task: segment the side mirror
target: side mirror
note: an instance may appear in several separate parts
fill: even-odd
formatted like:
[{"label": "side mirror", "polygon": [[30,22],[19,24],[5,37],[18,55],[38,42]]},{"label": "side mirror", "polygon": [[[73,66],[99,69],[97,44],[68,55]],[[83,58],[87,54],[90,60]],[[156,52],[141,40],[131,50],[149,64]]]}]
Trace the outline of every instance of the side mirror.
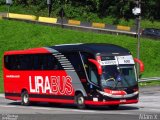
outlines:
[{"label": "side mirror", "polygon": [[88,61],[92,63],[97,67],[98,73],[100,75],[102,75],[102,67],[96,60],[92,59],[88,59]]},{"label": "side mirror", "polygon": [[134,58],[134,61],[139,64],[140,68],[140,72],[144,72],[144,65],[142,61],[137,58]]}]

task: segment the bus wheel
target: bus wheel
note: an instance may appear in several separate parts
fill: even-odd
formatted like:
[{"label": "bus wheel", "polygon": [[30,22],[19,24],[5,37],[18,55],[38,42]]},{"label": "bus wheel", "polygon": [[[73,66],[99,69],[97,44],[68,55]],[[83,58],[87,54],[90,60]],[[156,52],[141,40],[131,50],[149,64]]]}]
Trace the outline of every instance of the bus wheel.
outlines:
[{"label": "bus wheel", "polygon": [[115,110],[119,108],[119,105],[112,105],[108,106],[110,108],[108,109]]},{"label": "bus wheel", "polygon": [[25,92],[22,92],[21,97],[21,104],[25,106],[28,106],[30,104],[28,92],[27,91],[23,91]]},{"label": "bus wheel", "polygon": [[77,108],[82,109],[86,108],[85,107],[84,100],[85,102],[84,97],[81,93],[80,93],[76,95],[75,98],[75,102],[77,106]]}]

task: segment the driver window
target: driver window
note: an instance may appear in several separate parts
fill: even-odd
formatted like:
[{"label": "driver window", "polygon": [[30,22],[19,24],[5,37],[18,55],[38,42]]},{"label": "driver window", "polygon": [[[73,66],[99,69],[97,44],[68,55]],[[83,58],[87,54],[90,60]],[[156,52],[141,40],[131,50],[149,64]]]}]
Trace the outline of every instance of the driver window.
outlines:
[{"label": "driver window", "polygon": [[92,64],[89,64],[89,77],[90,81],[96,84],[98,84],[98,75],[96,66]]}]

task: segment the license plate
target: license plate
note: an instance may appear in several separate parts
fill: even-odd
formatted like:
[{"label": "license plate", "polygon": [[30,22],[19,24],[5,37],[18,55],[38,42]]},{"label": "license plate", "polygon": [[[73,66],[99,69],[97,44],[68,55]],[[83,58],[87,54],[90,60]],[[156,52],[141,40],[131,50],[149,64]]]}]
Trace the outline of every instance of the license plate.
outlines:
[{"label": "license plate", "polygon": [[126,102],[126,99],[121,99],[120,102],[122,102],[122,103]]}]

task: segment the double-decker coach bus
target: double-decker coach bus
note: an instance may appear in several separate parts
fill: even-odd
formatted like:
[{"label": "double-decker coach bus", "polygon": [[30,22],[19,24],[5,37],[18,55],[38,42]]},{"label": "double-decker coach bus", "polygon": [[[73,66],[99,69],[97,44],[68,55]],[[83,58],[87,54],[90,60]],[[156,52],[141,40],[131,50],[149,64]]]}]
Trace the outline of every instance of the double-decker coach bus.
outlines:
[{"label": "double-decker coach bus", "polygon": [[143,63],[139,60],[133,58],[129,50],[116,45],[109,44],[91,43],[85,44],[68,44],[58,45],[50,47],[37,48],[25,50],[12,51],[8,51],[4,53],[3,65],[4,85],[5,98],[12,100],[20,100],[22,105],[28,105],[32,102],[40,102],[61,103],[76,104],[78,108],[83,108],[87,105],[105,105],[115,109],[121,104],[129,104],[138,102],[138,82],[136,73],[135,62],[139,63],[141,73],[144,68]]}]

